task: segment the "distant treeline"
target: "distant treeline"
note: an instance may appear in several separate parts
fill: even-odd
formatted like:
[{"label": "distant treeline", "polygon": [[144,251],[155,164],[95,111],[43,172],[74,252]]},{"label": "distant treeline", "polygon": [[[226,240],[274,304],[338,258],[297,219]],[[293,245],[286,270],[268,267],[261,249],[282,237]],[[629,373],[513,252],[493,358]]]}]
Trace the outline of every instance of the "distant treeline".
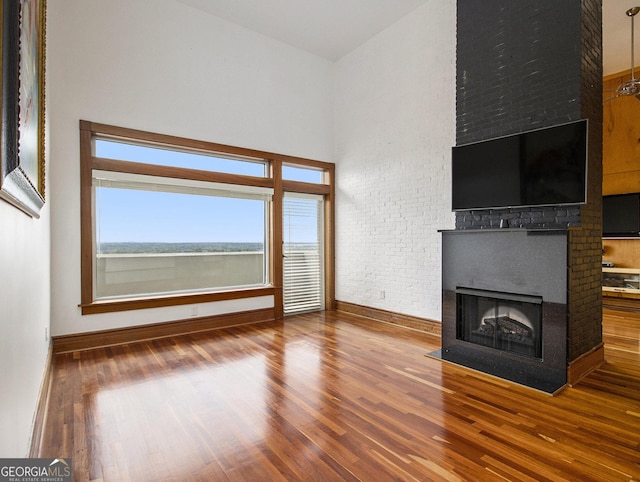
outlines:
[{"label": "distant treeline", "polygon": [[193,243],[147,242],[108,242],[99,244],[99,254],[137,254],[160,253],[203,253],[210,252],[214,253],[229,252],[263,252],[263,243],[225,242],[197,242]]}]

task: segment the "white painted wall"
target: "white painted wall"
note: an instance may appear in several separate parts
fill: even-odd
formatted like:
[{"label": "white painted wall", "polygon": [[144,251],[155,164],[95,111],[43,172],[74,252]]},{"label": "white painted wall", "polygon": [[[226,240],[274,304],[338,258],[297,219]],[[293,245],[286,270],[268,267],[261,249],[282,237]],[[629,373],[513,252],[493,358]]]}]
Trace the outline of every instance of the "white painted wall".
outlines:
[{"label": "white painted wall", "polygon": [[337,178],[336,227],[336,299],[344,301],[436,320],[441,320],[441,292],[440,235],[436,230],[453,228],[454,218],[450,206],[450,151],[455,142],[455,2],[447,0],[431,0],[337,62],[335,78],[335,157]]},{"label": "white painted wall", "polygon": [[[80,316],[79,153],[78,120],[87,120],[304,157],[337,162],[337,299],[425,317],[440,319],[440,237],[435,230],[453,226],[449,205],[449,153],[454,141],[455,51],[455,1],[432,0],[334,65],[326,61],[169,0],[58,0],[48,3],[48,198],[41,220],[31,219],[6,203],[0,202],[0,385],[0,457],[21,457],[27,454],[33,416],[48,348],[44,329],[58,335],[187,318],[193,313],[193,306]],[[196,305],[199,316],[255,309],[273,305],[270,297]]]},{"label": "white painted wall", "polygon": [[[193,305],[99,315],[82,316],[78,307],[80,300],[79,138],[78,123],[80,119],[332,162],[331,63],[171,0],[57,0],[48,4],[49,56],[48,86],[50,99],[51,147],[52,168],[50,179],[51,206],[52,335],[61,335],[187,318],[193,313]],[[198,305],[198,317],[274,306],[272,297]]]},{"label": "white painted wall", "polygon": [[49,329],[50,283],[49,250],[49,202],[45,205],[40,219],[31,218],[4,201],[0,202],[0,457],[25,457],[28,453],[33,419],[48,351],[49,341],[44,331]]}]

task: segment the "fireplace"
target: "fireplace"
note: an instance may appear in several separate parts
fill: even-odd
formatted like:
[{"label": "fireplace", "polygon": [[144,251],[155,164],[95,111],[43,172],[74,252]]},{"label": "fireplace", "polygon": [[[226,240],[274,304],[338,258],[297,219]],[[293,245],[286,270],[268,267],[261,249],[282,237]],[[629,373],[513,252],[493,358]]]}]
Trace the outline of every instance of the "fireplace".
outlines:
[{"label": "fireplace", "polygon": [[505,229],[443,231],[442,349],[438,354],[442,359],[531,387],[549,393],[554,393],[566,384],[567,368],[567,268],[568,230]]},{"label": "fireplace", "polygon": [[457,338],[472,343],[535,358],[542,359],[542,297],[470,289],[466,288],[457,288],[456,293],[457,321]]}]

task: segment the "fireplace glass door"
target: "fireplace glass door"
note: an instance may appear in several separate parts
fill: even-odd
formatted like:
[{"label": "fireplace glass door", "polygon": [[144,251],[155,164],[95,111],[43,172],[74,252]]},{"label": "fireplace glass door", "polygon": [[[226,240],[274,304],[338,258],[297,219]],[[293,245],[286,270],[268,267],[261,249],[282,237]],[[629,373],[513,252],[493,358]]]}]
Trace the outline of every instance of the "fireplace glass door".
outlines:
[{"label": "fireplace glass door", "polygon": [[542,297],[462,288],[458,288],[456,292],[457,320],[457,339],[472,343],[531,357],[542,358]]}]

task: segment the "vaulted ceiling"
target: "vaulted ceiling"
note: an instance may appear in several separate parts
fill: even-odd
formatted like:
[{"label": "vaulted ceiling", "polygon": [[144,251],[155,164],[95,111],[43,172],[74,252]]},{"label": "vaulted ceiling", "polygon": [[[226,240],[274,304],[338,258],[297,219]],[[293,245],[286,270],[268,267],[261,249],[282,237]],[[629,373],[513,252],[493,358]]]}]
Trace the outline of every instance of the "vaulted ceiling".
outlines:
[{"label": "vaulted ceiling", "polygon": [[[331,61],[337,60],[415,9],[432,0],[176,0],[181,3],[222,18],[254,31],[317,55]],[[603,70],[605,75],[629,69],[631,64],[630,18],[624,13],[630,8],[640,4],[640,0],[603,0]],[[640,16],[638,14],[636,41],[636,65],[640,59]]]},{"label": "vaulted ceiling", "polygon": [[254,31],[317,55],[331,61],[339,59],[424,3],[429,0],[176,0],[181,3],[222,18]]}]

